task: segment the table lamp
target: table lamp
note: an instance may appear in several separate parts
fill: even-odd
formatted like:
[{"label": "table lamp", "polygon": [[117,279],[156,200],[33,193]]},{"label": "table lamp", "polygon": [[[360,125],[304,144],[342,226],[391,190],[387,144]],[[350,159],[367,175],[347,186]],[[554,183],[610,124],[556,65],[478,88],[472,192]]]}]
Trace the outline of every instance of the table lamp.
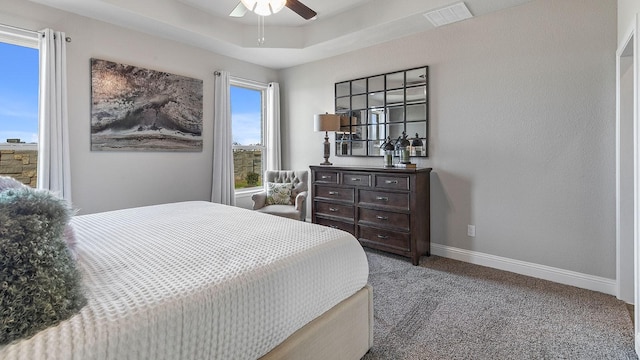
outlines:
[{"label": "table lamp", "polygon": [[328,161],[330,156],[330,146],[328,134],[328,131],[336,131],[340,130],[340,115],[331,114],[325,113],[327,114],[318,114],[314,116],[314,131],[325,131],[324,152],[324,161],[319,165],[332,165],[332,163]]}]

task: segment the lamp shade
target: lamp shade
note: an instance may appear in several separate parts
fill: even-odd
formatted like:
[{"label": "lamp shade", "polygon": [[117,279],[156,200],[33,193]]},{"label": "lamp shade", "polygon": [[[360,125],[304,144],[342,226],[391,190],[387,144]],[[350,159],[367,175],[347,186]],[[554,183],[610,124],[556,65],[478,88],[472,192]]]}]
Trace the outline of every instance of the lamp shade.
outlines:
[{"label": "lamp shade", "polygon": [[246,8],[255,13],[262,16],[268,16],[276,13],[283,9],[286,3],[286,0],[240,0]]},{"label": "lamp shade", "polygon": [[340,130],[340,116],[332,114],[316,114],[314,117],[314,131],[336,131]]}]

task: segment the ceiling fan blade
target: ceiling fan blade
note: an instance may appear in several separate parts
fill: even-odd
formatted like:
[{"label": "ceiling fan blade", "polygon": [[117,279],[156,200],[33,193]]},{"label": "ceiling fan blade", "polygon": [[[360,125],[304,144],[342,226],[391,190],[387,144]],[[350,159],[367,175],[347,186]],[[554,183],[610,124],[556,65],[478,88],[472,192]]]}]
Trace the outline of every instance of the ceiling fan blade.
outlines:
[{"label": "ceiling fan blade", "polygon": [[231,17],[243,17],[248,11],[248,10],[241,1],[238,4],[232,11],[229,15]]},{"label": "ceiling fan blade", "polygon": [[318,14],[316,12],[297,0],[287,0],[285,6],[287,7],[305,19],[308,20],[315,18]]}]

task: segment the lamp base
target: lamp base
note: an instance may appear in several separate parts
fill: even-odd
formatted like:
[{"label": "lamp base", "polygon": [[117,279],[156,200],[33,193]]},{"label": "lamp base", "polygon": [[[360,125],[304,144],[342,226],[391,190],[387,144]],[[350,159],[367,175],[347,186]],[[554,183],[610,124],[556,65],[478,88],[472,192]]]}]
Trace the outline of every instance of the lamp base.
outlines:
[{"label": "lamp base", "polygon": [[325,140],[323,144],[324,150],[324,162],[320,163],[320,165],[326,165],[324,166],[332,165],[332,163],[328,160],[330,156],[330,145],[329,141],[328,132],[325,132]]}]

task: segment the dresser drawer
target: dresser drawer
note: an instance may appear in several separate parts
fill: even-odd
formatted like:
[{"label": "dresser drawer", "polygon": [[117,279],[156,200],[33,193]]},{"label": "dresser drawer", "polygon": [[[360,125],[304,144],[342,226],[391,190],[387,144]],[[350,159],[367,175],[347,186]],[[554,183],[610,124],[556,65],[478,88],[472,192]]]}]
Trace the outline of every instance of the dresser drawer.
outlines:
[{"label": "dresser drawer", "polygon": [[359,190],[359,200],[360,204],[367,204],[405,210],[409,210],[410,201],[409,200],[409,193],[396,193],[380,191],[370,190]]},{"label": "dresser drawer", "polygon": [[406,190],[410,190],[410,183],[408,175],[388,175],[376,175],[375,186],[376,188],[385,189]]},{"label": "dresser drawer", "polygon": [[408,214],[397,213],[385,211],[363,208],[358,208],[358,218],[360,222],[369,224],[375,226],[394,228],[405,231],[410,231],[410,215]]},{"label": "dresser drawer", "polygon": [[354,211],[353,213],[354,206],[350,205],[342,205],[333,203],[319,202],[315,202],[314,205],[316,214],[321,215],[325,215],[343,217],[348,219],[353,220]]},{"label": "dresser drawer", "polygon": [[314,172],[314,178],[311,180],[314,182],[323,183],[334,184],[338,184],[338,172],[334,171],[316,171],[318,172]]},{"label": "dresser drawer", "polygon": [[318,198],[337,200],[352,203],[354,202],[354,188],[345,188],[315,185],[315,197]]},{"label": "dresser drawer", "polygon": [[327,226],[333,228],[339,229],[350,233],[351,234],[355,236],[355,227],[353,223],[349,223],[335,220],[328,219],[320,217],[316,217],[316,224]]},{"label": "dresser drawer", "polygon": [[410,251],[410,237],[409,233],[397,232],[365,226],[359,226],[359,237],[364,240],[404,251]]},{"label": "dresser drawer", "polygon": [[366,174],[348,173],[343,173],[342,184],[347,185],[361,186],[370,187],[371,185],[371,175]]}]

